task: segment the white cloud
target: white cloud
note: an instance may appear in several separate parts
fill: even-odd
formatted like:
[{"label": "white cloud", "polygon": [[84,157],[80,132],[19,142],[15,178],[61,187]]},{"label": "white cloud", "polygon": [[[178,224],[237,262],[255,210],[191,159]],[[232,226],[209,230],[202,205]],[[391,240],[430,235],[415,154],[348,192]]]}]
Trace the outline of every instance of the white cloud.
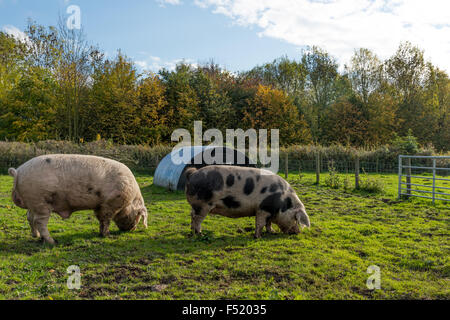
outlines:
[{"label": "white cloud", "polygon": [[174,5],[180,5],[181,3],[181,1],[179,0],[157,0],[157,1],[160,5],[161,6],[165,6],[165,4]]},{"label": "white cloud", "polygon": [[[178,59],[163,61],[160,57],[148,55],[142,59],[137,59],[135,62],[138,67],[145,71],[157,72],[163,68],[171,71],[175,70],[176,64],[183,62],[192,66],[196,68],[198,64],[193,62],[193,60],[189,59]],[[140,54],[144,54],[142,51]]]},{"label": "white cloud", "polygon": [[29,39],[27,35],[22,31],[16,27],[12,25],[4,25],[1,30],[4,32],[13,36],[18,40],[27,42]]},{"label": "white cloud", "polygon": [[433,63],[450,72],[450,1],[444,0],[281,0],[193,0],[197,6],[210,9],[215,13],[227,16],[236,24],[247,27],[256,27],[260,30],[259,35],[283,40],[296,46],[317,45],[322,47],[338,58],[341,63],[347,62],[353,53],[354,48],[365,47],[371,49],[383,58],[391,56],[396,50],[401,41],[409,41],[425,50],[425,54]]}]

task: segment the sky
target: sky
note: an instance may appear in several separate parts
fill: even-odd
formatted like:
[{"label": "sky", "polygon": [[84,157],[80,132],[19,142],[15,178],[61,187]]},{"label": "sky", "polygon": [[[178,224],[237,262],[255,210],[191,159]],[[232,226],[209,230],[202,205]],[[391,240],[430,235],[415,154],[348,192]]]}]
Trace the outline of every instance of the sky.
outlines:
[{"label": "sky", "polygon": [[342,65],[348,63],[356,48],[364,47],[372,50],[383,60],[394,54],[400,42],[409,41],[425,51],[425,57],[440,68],[450,73],[450,1],[446,0],[226,0],[134,0],[130,1],[116,0],[0,0],[0,29],[21,38],[29,18],[43,25],[56,25],[60,14],[68,18],[67,8],[73,4],[80,8],[80,21],[89,41],[97,45],[110,57],[114,57],[119,49],[129,57],[133,59],[141,70],[157,71],[162,67],[173,69],[179,60],[194,64],[213,61],[233,72],[248,70],[282,56],[299,59],[302,51],[308,46],[317,45],[328,51]]}]

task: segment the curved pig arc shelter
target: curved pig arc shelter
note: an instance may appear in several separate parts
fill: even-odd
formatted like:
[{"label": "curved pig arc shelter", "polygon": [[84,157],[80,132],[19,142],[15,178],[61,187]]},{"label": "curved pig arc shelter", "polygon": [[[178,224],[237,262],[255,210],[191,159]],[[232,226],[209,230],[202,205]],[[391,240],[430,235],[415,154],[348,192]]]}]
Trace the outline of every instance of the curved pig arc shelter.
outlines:
[{"label": "curved pig arc shelter", "polygon": [[[184,173],[190,167],[200,168],[212,164],[234,165],[241,166],[254,167],[255,165],[250,162],[249,158],[237,150],[228,147],[208,146],[192,146],[188,147],[182,147],[174,150],[163,158],[156,169],[153,184],[172,190],[184,190],[186,179]],[[220,153],[221,151],[223,158],[219,154],[218,157],[223,159],[221,163],[205,163],[205,159],[216,157],[216,153]],[[232,155],[232,161],[227,161],[227,153]]]}]

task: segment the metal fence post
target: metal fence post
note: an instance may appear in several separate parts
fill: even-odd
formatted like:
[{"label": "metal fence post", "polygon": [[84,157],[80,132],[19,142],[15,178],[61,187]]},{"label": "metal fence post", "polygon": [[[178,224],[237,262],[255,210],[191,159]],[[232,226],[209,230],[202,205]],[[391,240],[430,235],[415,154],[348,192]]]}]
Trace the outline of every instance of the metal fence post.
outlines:
[{"label": "metal fence post", "polygon": [[355,162],[355,189],[359,189],[359,179],[360,163],[359,158],[357,155]]},{"label": "metal fence post", "polygon": [[437,159],[433,158],[433,178],[432,195],[432,203],[435,204],[435,190],[436,184],[435,186],[436,182],[436,160]]},{"label": "metal fence post", "polygon": [[402,164],[402,157],[403,156],[399,155],[398,162],[398,200],[402,199],[401,198],[402,190],[401,191],[402,181],[402,171],[403,173]]},{"label": "metal fence post", "polygon": [[[408,198],[417,197],[431,199],[434,205],[436,200],[443,201],[450,201],[450,193],[446,193],[445,190],[450,190],[450,187],[439,186],[439,181],[450,181],[450,179],[448,179],[441,177],[438,170],[446,171],[450,172],[450,168],[443,163],[442,167],[438,162],[437,159],[450,159],[450,156],[421,156],[399,155],[398,166],[398,198],[400,199],[404,196]],[[432,177],[425,175],[420,175],[412,172],[412,169],[423,170],[421,171],[428,170],[432,171]],[[412,182],[412,178],[423,180],[432,180],[432,184],[424,183],[417,181]],[[422,160],[413,166],[412,165],[412,159],[419,159]],[[403,157],[407,159],[406,165],[403,165],[402,161]],[[427,191],[419,188],[412,188],[414,187],[430,188]],[[401,181],[403,176],[406,176],[406,182]],[[424,164],[424,159],[431,159],[431,164],[427,160]],[[402,169],[406,169],[404,174]]]}]

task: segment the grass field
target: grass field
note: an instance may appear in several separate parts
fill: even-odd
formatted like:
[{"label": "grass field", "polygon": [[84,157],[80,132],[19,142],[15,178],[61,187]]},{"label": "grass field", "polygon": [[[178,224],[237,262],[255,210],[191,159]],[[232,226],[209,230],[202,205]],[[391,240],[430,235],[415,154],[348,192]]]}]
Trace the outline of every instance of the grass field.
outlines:
[{"label": "grass field", "polygon": [[[434,207],[429,200],[415,199],[400,202],[396,201],[397,179],[395,175],[377,175],[373,177],[383,182],[384,193],[375,195],[326,187],[323,182],[318,186],[312,184],[316,176],[291,174],[289,180],[305,205],[311,220],[312,227],[298,235],[266,234],[259,240],[253,239],[254,218],[231,219],[218,216],[208,216],[203,223],[204,235],[191,237],[189,208],[183,193],[166,191],[152,185],[152,177],[143,175],[137,177],[149,210],[149,228],[145,230],[142,225],[133,233],[121,233],[114,224],[110,238],[105,239],[98,237],[98,223],[92,212],[77,212],[66,222],[54,214],[50,220],[49,228],[52,236],[60,243],[54,247],[42,244],[31,237],[25,211],[13,205],[10,198],[12,178],[0,175],[0,299],[387,299],[450,299],[449,228],[449,203],[437,202]],[[372,265],[379,266],[381,273],[381,289],[372,291],[366,288],[367,268]],[[72,264],[81,268],[81,290],[67,290],[67,269]]]}]

